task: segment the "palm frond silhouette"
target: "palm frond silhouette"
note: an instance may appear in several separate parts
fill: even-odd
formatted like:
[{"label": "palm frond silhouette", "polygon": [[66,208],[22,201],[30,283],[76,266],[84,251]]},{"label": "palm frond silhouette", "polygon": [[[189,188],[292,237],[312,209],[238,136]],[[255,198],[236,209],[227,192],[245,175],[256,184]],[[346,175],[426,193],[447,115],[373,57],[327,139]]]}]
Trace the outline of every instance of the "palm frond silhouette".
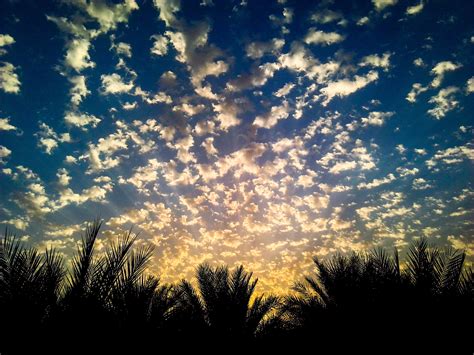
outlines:
[{"label": "palm frond silhouette", "polygon": [[[346,341],[331,345],[335,348],[354,343],[367,336],[384,339],[403,330],[404,334],[416,334],[418,338],[460,339],[458,349],[472,351],[469,330],[461,325],[473,316],[474,294],[474,272],[466,264],[466,252],[450,248],[444,249],[431,245],[423,238],[413,242],[408,249],[405,263],[401,263],[397,250],[392,253],[379,249],[364,253],[340,254],[324,259],[314,258],[315,273],[295,283],[291,293],[284,297],[256,294],[257,279],[241,265],[235,268],[202,264],[197,267],[195,284],[185,280],[173,285],[161,283],[159,278],[146,273],[154,248],[146,244],[135,246],[138,237],[130,230],[98,252],[96,245],[103,222],[96,220],[87,226],[69,267],[62,254],[52,248],[42,252],[35,248],[25,247],[18,238],[7,230],[0,242],[0,333],[2,337],[0,349],[1,354],[22,354],[41,349],[50,353],[64,353],[59,345],[53,349],[43,340],[54,334],[56,338],[74,345],[74,352],[90,353],[92,344],[91,339],[95,337],[94,349],[107,353],[140,352],[154,350],[155,340],[174,342],[189,339],[187,345],[228,343],[245,350],[245,344],[270,346],[277,343],[305,344],[304,340],[317,336],[322,344],[335,334]],[[117,340],[117,334],[127,334],[121,339]],[[22,341],[26,335],[30,341]]]},{"label": "palm frond silhouette", "polygon": [[253,338],[264,325],[264,320],[278,304],[278,298],[271,296],[266,297],[261,294],[251,301],[258,279],[252,279],[252,273],[246,272],[243,266],[239,266],[231,272],[227,266],[219,266],[214,268],[207,264],[202,264],[197,268],[196,275],[198,286],[198,291],[188,281],[182,281],[179,286],[180,296],[180,310],[184,313],[186,318],[190,319],[194,322],[193,328],[200,329],[200,333],[223,338],[233,337],[247,339]]}]

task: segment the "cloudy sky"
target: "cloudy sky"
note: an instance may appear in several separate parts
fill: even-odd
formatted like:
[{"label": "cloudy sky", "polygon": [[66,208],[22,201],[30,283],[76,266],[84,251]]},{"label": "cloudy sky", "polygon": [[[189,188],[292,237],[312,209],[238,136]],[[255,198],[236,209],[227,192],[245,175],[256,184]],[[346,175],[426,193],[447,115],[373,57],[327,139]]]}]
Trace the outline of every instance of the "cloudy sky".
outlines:
[{"label": "cloudy sky", "polygon": [[317,1],[122,0],[10,1],[0,2],[0,223],[16,231],[26,241],[44,248],[54,245],[67,255],[74,251],[85,222],[100,216],[107,224],[99,247],[133,225],[143,241],[156,245],[152,268],[167,282],[190,276],[196,265],[204,261],[234,265],[243,263],[260,278],[262,290],[282,291],[311,267],[311,257],[383,246],[403,250],[412,239],[425,235],[432,243],[466,249],[471,263],[474,258],[473,217],[474,29],[470,1],[401,0]]}]

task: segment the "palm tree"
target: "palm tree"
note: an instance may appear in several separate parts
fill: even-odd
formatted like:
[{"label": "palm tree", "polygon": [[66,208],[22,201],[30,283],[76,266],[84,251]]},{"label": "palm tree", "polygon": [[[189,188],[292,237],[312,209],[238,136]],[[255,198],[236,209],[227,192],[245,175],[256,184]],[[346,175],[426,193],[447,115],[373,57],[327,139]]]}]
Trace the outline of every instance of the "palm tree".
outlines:
[{"label": "palm tree", "polygon": [[[0,310],[2,317],[0,324],[0,332],[6,341],[8,351],[8,343],[14,343],[19,331],[35,335],[49,321],[56,310],[61,291],[62,283],[65,273],[62,257],[55,250],[46,250],[45,254],[40,254],[36,248],[25,248],[16,236],[6,230],[3,238],[0,242]],[[19,342],[17,346],[21,348],[25,343]]]},{"label": "palm tree", "polygon": [[464,268],[465,252],[449,249],[442,249],[428,244],[425,238],[412,243],[409,249],[405,268],[401,269],[397,251],[391,257],[383,250],[376,250],[369,253],[342,255],[338,254],[327,260],[313,259],[318,273],[314,276],[306,276],[302,282],[296,283],[293,289],[294,293],[286,298],[283,308],[284,316],[293,332],[301,334],[317,333],[323,338],[330,333],[337,333],[348,339],[362,338],[368,335],[385,337],[389,334],[395,334],[402,329],[407,333],[431,336],[445,336],[449,333],[454,337],[464,333],[459,325],[473,313],[473,270]]},{"label": "palm tree", "polygon": [[[214,268],[207,264],[201,264],[197,269],[196,275],[198,284],[198,291],[188,282],[183,280],[179,286],[179,304],[175,316],[181,320],[185,317],[193,329],[198,329],[199,336],[210,335],[221,338],[252,339],[270,322],[269,318],[278,303],[278,297],[261,295],[253,298],[258,279],[252,280],[252,273],[245,271],[242,265],[230,272],[228,266],[219,266]],[[187,333],[189,328],[180,330]]]}]

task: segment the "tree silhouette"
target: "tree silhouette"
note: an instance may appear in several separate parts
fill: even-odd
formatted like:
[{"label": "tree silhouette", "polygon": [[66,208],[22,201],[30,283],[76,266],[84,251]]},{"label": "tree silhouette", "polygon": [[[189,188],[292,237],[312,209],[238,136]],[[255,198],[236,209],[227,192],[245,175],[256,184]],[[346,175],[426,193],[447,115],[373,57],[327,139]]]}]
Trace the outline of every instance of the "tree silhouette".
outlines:
[{"label": "tree silhouette", "polygon": [[[230,271],[228,266],[211,267],[208,263],[197,266],[195,284],[185,280],[175,285],[161,284],[160,279],[145,272],[154,248],[146,244],[135,245],[138,236],[129,231],[99,251],[95,248],[102,224],[97,220],[87,226],[69,266],[58,251],[48,249],[42,253],[35,248],[28,248],[7,230],[0,242],[0,350],[1,354],[59,353],[137,353],[154,352],[160,343],[178,344],[180,350],[210,349],[219,351],[240,350],[246,352],[259,346],[267,352],[278,346],[306,347],[310,344],[319,350],[330,346],[334,352],[343,348],[366,350],[368,345],[374,347],[377,339],[385,343],[392,342],[395,349],[402,339],[413,338],[412,349],[437,351],[438,341],[425,341],[432,338],[450,345],[450,353],[472,352],[473,346],[466,320],[472,319],[474,300],[474,275],[472,269],[466,267],[465,252],[450,248],[444,249],[431,245],[423,238],[413,242],[408,249],[405,263],[401,262],[397,250],[393,254],[380,249],[365,253],[338,254],[323,260],[314,257],[315,274],[305,276],[294,285],[292,293],[284,297],[257,295],[255,291],[258,280],[241,265]],[[340,341],[330,342],[335,335]]]},{"label": "tree silhouette", "polygon": [[473,307],[473,270],[464,268],[465,253],[451,249],[442,249],[428,244],[427,240],[422,238],[410,246],[405,267],[401,267],[397,251],[391,256],[383,250],[375,250],[369,253],[354,253],[350,255],[338,255],[326,260],[315,258],[316,276],[306,276],[302,282],[297,282],[293,288],[294,294],[287,296],[283,306],[283,314],[291,330],[299,336],[307,336],[311,333],[317,333],[323,338],[332,334],[337,334],[346,339],[361,339],[368,334],[383,339],[389,334],[395,334],[401,330],[407,333],[422,336],[458,337],[464,335],[468,337],[465,329],[460,326],[467,315],[472,316]]},{"label": "tree silhouette", "polygon": [[253,338],[265,327],[272,312],[278,303],[278,297],[260,295],[255,297],[251,303],[258,279],[252,280],[252,273],[246,272],[242,265],[230,272],[228,266],[220,266],[213,268],[207,264],[201,264],[197,269],[196,275],[198,286],[198,291],[188,282],[183,280],[178,287],[179,295],[179,306],[176,316],[180,319],[184,318],[190,320],[191,329],[182,329],[187,333],[198,331],[199,336],[206,336],[219,337],[220,339],[233,338],[248,340]]}]

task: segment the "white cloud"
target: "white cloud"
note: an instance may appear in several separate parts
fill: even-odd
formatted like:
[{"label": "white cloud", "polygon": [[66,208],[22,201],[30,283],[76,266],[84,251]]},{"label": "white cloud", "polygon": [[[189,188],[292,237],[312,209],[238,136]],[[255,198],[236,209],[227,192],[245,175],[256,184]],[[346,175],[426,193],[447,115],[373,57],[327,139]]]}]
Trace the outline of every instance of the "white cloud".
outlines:
[{"label": "white cloud", "polygon": [[422,58],[418,57],[419,58],[416,58],[413,62],[414,65],[418,67],[422,67],[426,65],[425,64]]},{"label": "white cloud", "polygon": [[180,11],[181,5],[180,0],[154,0],[154,4],[160,11],[159,18],[165,22],[166,26],[173,26],[176,24],[176,20],[175,13]]},{"label": "white cloud", "polygon": [[103,186],[92,186],[83,190],[79,193],[75,193],[71,188],[66,187],[61,190],[59,198],[56,204],[55,209],[59,209],[71,204],[80,205],[89,201],[96,202],[106,201],[105,200],[107,193],[111,191],[113,187],[110,183]]},{"label": "white cloud", "polygon": [[5,54],[7,53],[6,49],[2,48],[3,47],[8,46],[14,43],[15,43],[15,41],[13,37],[7,34],[0,34],[0,56]]},{"label": "white cloud", "polygon": [[365,16],[361,18],[357,21],[356,25],[357,24],[359,26],[363,26],[368,24],[370,21],[369,17]]},{"label": "white cloud", "polygon": [[6,46],[15,43],[15,41],[13,37],[7,34],[0,34],[0,47]]},{"label": "white cloud", "polygon": [[121,2],[108,5],[107,3],[100,1],[96,1],[86,2],[81,0],[73,2],[76,6],[86,12],[90,17],[98,22],[100,26],[100,32],[104,33],[117,28],[117,24],[128,22],[128,18],[132,11],[136,10],[139,8],[135,0],[125,0]]},{"label": "white cloud", "polygon": [[376,68],[379,67],[384,69],[384,71],[388,71],[388,70],[390,66],[390,61],[391,53],[389,52],[385,52],[384,54],[379,56],[380,55],[375,54],[366,56],[362,58],[361,62],[358,64],[362,67],[369,66]]},{"label": "white cloud", "polygon": [[77,161],[78,160],[74,157],[70,155],[67,155],[65,159],[65,162],[68,164],[75,164]]},{"label": "white cloud", "polygon": [[338,162],[332,166],[329,170],[330,173],[334,174],[338,174],[342,172],[355,169],[357,167],[357,163],[354,161],[345,161],[341,162]]},{"label": "white cloud", "polygon": [[203,80],[209,76],[219,76],[228,70],[228,64],[223,60],[218,58],[223,56],[223,52],[218,48],[212,44],[208,44],[208,35],[211,29],[209,24],[205,22],[199,22],[192,25],[186,25],[180,22],[175,25],[178,31],[166,31],[165,34],[178,53],[176,58],[179,62],[186,63],[191,75],[191,81],[196,89],[203,87]]},{"label": "white cloud", "polygon": [[466,145],[448,148],[444,150],[438,150],[432,158],[426,161],[426,164],[430,169],[434,167],[440,162],[448,165],[453,164],[458,164],[465,160],[465,159],[474,160],[474,149],[471,143]]},{"label": "white cloud", "polygon": [[282,105],[277,106],[273,106],[268,112],[262,115],[256,117],[253,123],[256,127],[265,128],[269,129],[277,124],[279,120],[288,118],[289,114],[289,106],[287,101],[284,101]]},{"label": "white cloud", "polygon": [[474,92],[474,77],[469,78],[466,84],[466,89],[467,93],[471,93]]},{"label": "white cloud", "polygon": [[68,171],[64,168],[60,168],[56,174],[56,175],[58,179],[58,184],[63,187],[67,187],[72,179]]},{"label": "white cloud", "polygon": [[415,103],[419,94],[427,91],[428,89],[428,87],[424,87],[420,84],[422,83],[414,83],[410,92],[407,94],[406,99],[408,101],[411,103]]},{"label": "white cloud", "polygon": [[428,115],[429,114],[437,119],[444,118],[446,114],[454,109],[459,106],[459,101],[455,100],[455,94],[461,90],[459,88],[452,86],[445,88],[440,90],[438,94],[430,98],[429,102],[436,106],[428,111]]},{"label": "white cloud", "polygon": [[344,36],[340,35],[339,33],[333,32],[325,32],[311,28],[308,32],[303,41],[308,44],[331,45],[340,42],[344,40]]},{"label": "white cloud", "polygon": [[124,83],[120,75],[115,73],[108,75],[101,75],[102,86],[101,89],[104,94],[113,94],[128,93],[134,88],[133,80],[128,83]]},{"label": "white cloud", "polygon": [[163,56],[167,54],[168,50],[168,45],[169,41],[167,37],[160,35],[154,35],[150,37],[154,40],[152,48],[150,50],[151,53],[158,56]]},{"label": "white cloud", "polygon": [[462,67],[462,65],[457,63],[454,63],[450,61],[444,61],[436,64],[433,68],[430,73],[435,76],[430,85],[435,88],[439,87],[444,79],[445,73],[456,70]]},{"label": "white cloud", "polygon": [[339,12],[333,11],[329,9],[326,9],[319,11],[311,15],[311,21],[321,24],[325,24],[339,20],[343,18],[342,14]]},{"label": "white cloud", "polygon": [[91,126],[95,128],[97,125],[101,120],[95,116],[91,114],[90,114],[71,111],[65,113],[65,120],[67,124],[84,129],[85,129],[85,127],[90,125]]},{"label": "white cloud", "polygon": [[51,154],[54,149],[58,147],[59,143],[67,142],[65,143],[71,142],[71,138],[69,133],[64,133],[59,135],[50,127],[44,123],[40,123],[39,128],[40,126],[40,131],[34,134],[38,137],[38,146],[44,149],[46,154]]},{"label": "white cloud", "polygon": [[209,156],[216,155],[218,154],[218,150],[215,148],[214,143],[214,137],[208,137],[203,141],[202,145]]},{"label": "white cloud", "polygon": [[362,76],[356,75],[353,80],[343,79],[336,81],[329,82],[326,86],[320,90],[322,94],[326,97],[322,104],[324,107],[335,97],[342,97],[347,96],[366,86],[370,83],[376,81],[378,78],[378,73],[375,71],[370,71],[366,76]]},{"label": "white cloud", "polygon": [[411,6],[406,9],[406,14],[409,15],[415,15],[419,13],[423,10],[424,6],[423,2],[421,1],[419,4]]},{"label": "white cloud", "polygon": [[1,146],[0,144],[0,163],[3,163],[3,158],[10,156],[12,151],[4,146]]},{"label": "white cloud", "polygon": [[283,97],[289,94],[291,91],[296,85],[292,83],[287,83],[273,94],[275,95],[273,96],[279,97]]},{"label": "white cloud", "polygon": [[382,126],[385,122],[385,121],[391,117],[396,113],[394,112],[388,112],[372,111],[374,112],[370,112],[368,117],[363,117],[362,119],[362,123],[366,126],[370,125],[377,126]]},{"label": "white cloud", "polygon": [[358,189],[371,189],[382,185],[387,184],[397,179],[395,177],[394,175],[390,173],[386,177],[379,179],[375,179],[368,183],[363,182],[357,185]]},{"label": "white cloud", "polygon": [[18,76],[15,72],[16,67],[12,64],[4,61],[0,67],[0,87],[4,92],[9,93],[18,94],[20,91],[20,86],[21,84]]},{"label": "white cloud", "polygon": [[80,75],[76,76],[74,76],[70,78],[69,79],[70,83],[73,85],[70,90],[71,99],[71,103],[76,106],[77,106],[82,102],[83,98],[90,94],[91,92],[87,89],[85,77],[86,76]]},{"label": "white cloud", "polygon": [[10,124],[9,118],[0,118],[0,131],[4,131],[17,130],[18,128]]},{"label": "white cloud", "polygon": [[196,122],[196,126],[194,127],[194,131],[196,135],[201,136],[214,132],[215,124],[214,122],[206,119]]},{"label": "white cloud", "polygon": [[399,154],[404,154],[407,150],[403,144],[397,144],[395,148]]},{"label": "white cloud", "polygon": [[376,10],[377,11],[381,11],[387,7],[392,6],[393,6],[399,1],[397,0],[372,0],[372,2]]},{"label": "white cloud", "polygon": [[285,44],[285,40],[283,39],[274,38],[267,42],[252,42],[246,46],[246,52],[247,56],[253,59],[258,59],[262,57],[268,53],[277,54]]},{"label": "white cloud", "polygon": [[95,67],[95,63],[91,61],[89,51],[91,43],[88,39],[80,38],[74,38],[67,43],[67,49],[65,57],[65,64],[78,72],[82,71],[83,69]]},{"label": "white cloud", "polygon": [[226,131],[231,127],[239,125],[241,121],[237,116],[240,112],[239,106],[235,103],[231,101],[224,101],[217,104],[213,104],[213,109],[217,114],[216,119],[219,123],[220,129]]},{"label": "white cloud", "polygon": [[[112,49],[114,49],[118,56],[119,55],[120,56],[121,55],[131,59],[132,55],[132,49],[130,44],[122,42],[118,42],[120,43],[112,43],[111,48]],[[110,37],[114,38],[113,36]]]}]

